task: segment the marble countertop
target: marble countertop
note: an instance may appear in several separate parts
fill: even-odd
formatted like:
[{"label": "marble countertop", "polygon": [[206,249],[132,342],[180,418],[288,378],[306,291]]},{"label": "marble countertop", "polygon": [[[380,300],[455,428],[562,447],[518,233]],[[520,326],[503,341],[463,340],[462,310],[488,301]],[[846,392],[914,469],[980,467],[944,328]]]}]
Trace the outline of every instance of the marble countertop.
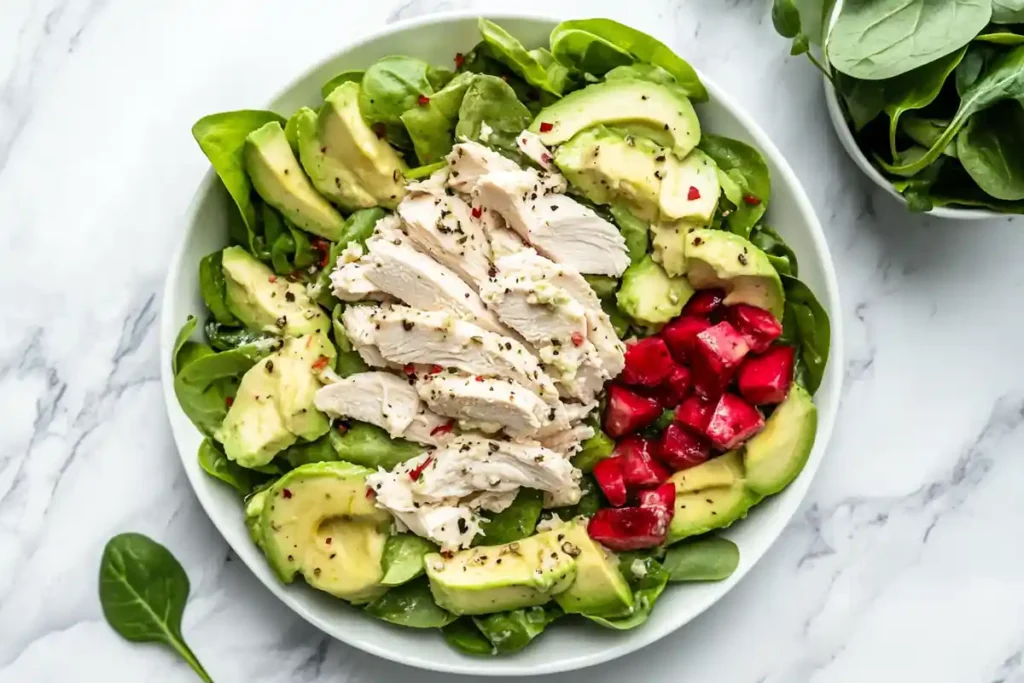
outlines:
[{"label": "marble countertop", "polygon": [[[286,609],[234,557],[204,514],[186,481],[170,436],[158,380],[157,307],[170,252],[178,240],[180,219],[207,164],[189,135],[192,122],[208,112],[261,105],[286,80],[352,37],[383,23],[446,9],[509,10],[500,0],[291,0],[282,3],[241,0],[6,0],[0,16],[0,217],[4,330],[0,339],[0,598],[0,682],[193,681],[191,673],[167,652],[151,646],[133,646],[116,637],[101,618],[95,580],[104,541],[119,531],[141,530],[171,547],[190,573],[193,590],[185,621],[187,639],[218,683],[322,680],[369,683],[407,678],[430,683],[453,677],[407,670],[332,641]],[[839,147],[822,102],[822,79],[771,30],[767,0],[644,0],[640,2],[520,0],[515,9],[568,16],[611,16],[659,35],[728,90],[753,114],[789,159],[817,208],[835,258],[845,306],[846,391],[830,451],[803,507],[772,550],[733,592],[685,629],[630,657],[557,680],[622,682],[642,670],[645,680],[715,683],[844,683],[848,682],[1019,683],[1024,680],[1024,547],[1018,525],[1024,516],[1024,365],[1013,356],[1024,331],[1018,296],[1024,298],[1024,221],[962,223],[911,216],[861,175]]]}]

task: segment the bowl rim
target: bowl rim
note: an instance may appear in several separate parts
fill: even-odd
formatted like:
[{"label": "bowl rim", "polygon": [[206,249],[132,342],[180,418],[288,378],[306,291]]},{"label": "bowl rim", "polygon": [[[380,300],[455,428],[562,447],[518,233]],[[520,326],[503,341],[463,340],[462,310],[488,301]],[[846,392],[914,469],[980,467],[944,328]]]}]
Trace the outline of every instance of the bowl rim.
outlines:
[{"label": "bowl rim", "polygon": [[[763,535],[768,539],[748,563],[743,563],[730,578],[716,584],[717,589],[696,602],[684,616],[658,630],[648,627],[621,633],[619,642],[599,653],[566,657],[527,669],[513,659],[467,657],[463,663],[450,664],[387,647],[390,641],[370,642],[352,639],[293,599],[289,587],[261,574],[247,558],[233,549],[224,521],[210,511],[219,507],[199,482],[204,473],[187,465],[174,422],[175,410],[180,412],[173,386],[173,375],[169,362],[180,321],[170,320],[184,261],[191,230],[184,230],[170,259],[164,283],[160,328],[161,383],[174,444],[191,488],[212,525],[258,580],[294,613],[324,633],[358,650],[407,666],[440,672],[480,676],[530,676],[573,671],[611,661],[639,650],[675,632],[723,598],[775,544],[804,501],[829,444],[839,407],[843,384],[844,344],[842,310],[834,263],[823,230],[807,193],[783,154],[751,116],[718,85],[698,69],[697,74],[713,99],[729,110],[764,155],[775,165],[778,174],[793,191],[795,209],[807,224],[808,251],[813,251],[821,268],[824,287],[818,294],[830,315],[831,339],[829,359],[832,382],[826,399],[832,410],[820,411],[814,448],[823,451],[816,459],[813,451],[803,473],[787,489],[796,488],[791,496],[780,504],[774,528]],[[435,13],[384,24],[336,48],[277,90],[267,102],[277,101],[307,75],[335,60],[340,55],[402,30],[484,17],[496,21],[532,20],[556,24],[564,19],[556,15],[537,12],[487,12],[473,9]],[[204,198],[219,180],[212,167],[207,169],[182,217],[184,226],[194,225]]]},{"label": "bowl rim", "polygon": [[[858,146],[843,112],[835,86],[827,77],[823,77],[824,81],[824,94],[827,108],[831,121],[843,148],[863,173],[888,194],[906,207],[906,199],[894,189],[891,183],[868,159]],[[944,219],[973,220],[989,220],[1009,215],[987,209],[973,208],[935,207],[921,215],[932,216]]]}]

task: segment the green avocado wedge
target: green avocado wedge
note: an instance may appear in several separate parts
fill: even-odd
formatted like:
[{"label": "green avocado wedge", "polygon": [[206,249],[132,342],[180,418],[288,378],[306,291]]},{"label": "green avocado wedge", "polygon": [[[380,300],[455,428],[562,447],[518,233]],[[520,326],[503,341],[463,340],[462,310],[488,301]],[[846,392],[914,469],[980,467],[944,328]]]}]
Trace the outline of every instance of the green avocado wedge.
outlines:
[{"label": "green avocado wedge", "polygon": [[817,429],[817,410],[808,392],[798,384],[793,384],[788,396],[768,419],[763,431],[754,437],[745,445],[743,458],[747,487],[759,494],[765,496],[777,493],[785,488],[799,475],[806,463],[812,449]]}]

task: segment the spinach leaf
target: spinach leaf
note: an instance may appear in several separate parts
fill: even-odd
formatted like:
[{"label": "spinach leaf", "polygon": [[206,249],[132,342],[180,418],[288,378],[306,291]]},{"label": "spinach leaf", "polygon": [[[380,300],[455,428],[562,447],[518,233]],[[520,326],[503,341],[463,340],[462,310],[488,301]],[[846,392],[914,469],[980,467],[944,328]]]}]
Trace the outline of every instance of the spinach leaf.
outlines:
[{"label": "spinach leaf", "polygon": [[257,230],[257,216],[252,200],[252,186],[244,167],[243,154],[245,140],[249,133],[270,122],[285,123],[285,119],[272,111],[243,110],[213,114],[202,118],[193,125],[192,134],[236,204],[250,235]]},{"label": "spinach leaf", "polygon": [[400,117],[411,138],[417,157],[422,165],[437,162],[450,152],[454,143],[453,134],[461,105],[468,89],[477,76],[468,72],[458,75],[441,90],[430,97],[428,102],[405,111]]},{"label": "spinach leaf", "polygon": [[380,583],[386,586],[397,586],[408,582],[418,577],[424,573],[425,569],[424,557],[428,554],[438,552],[438,547],[428,540],[409,533],[403,533],[389,537],[385,546],[381,564],[384,573]]},{"label": "spinach leaf", "polygon": [[218,351],[226,351],[242,346],[259,342],[270,344],[275,338],[271,335],[251,331],[246,328],[242,328],[222,325],[214,320],[209,320],[205,326],[205,332],[210,345],[214,349]]},{"label": "spinach leaf", "polygon": [[824,45],[828,19],[831,15],[835,0],[774,0],[772,10],[772,19],[775,30],[784,37],[793,39],[792,55],[796,55],[807,51],[810,45]]},{"label": "spinach leaf", "polygon": [[[901,132],[909,138],[916,144],[926,149],[931,147],[937,141],[949,124],[949,121],[926,118],[912,115],[908,115],[901,118],[900,123]],[[944,151],[945,156],[956,157],[955,144],[951,144]]]},{"label": "spinach leaf", "polygon": [[[511,87],[499,77],[479,75],[468,89],[462,101],[455,133],[456,138],[478,141],[519,162],[526,163],[516,144],[516,136],[532,123],[533,115],[517,98]],[[486,136],[482,138],[485,123],[489,129]]]},{"label": "spinach leaf", "polygon": [[447,166],[445,159],[434,163],[427,164],[412,168],[404,173],[405,178],[410,181],[417,180],[427,177]]},{"label": "spinach leaf", "polygon": [[751,234],[750,239],[753,244],[765,252],[778,273],[797,277],[799,271],[799,267],[796,255],[788,246],[780,235],[773,228],[760,223]]},{"label": "spinach leaf", "polygon": [[639,262],[646,256],[649,246],[649,224],[635,216],[624,204],[614,203],[607,208],[624,239],[629,253],[631,264]]},{"label": "spinach leaf", "polygon": [[511,506],[498,513],[492,513],[481,525],[481,534],[474,539],[474,544],[498,545],[522,539],[534,534],[543,505],[543,492],[528,488],[521,488]]},{"label": "spinach leaf", "polygon": [[471,617],[462,617],[442,628],[442,634],[449,645],[457,650],[469,655],[493,655],[497,653],[494,647],[478,628]]},{"label": "spinach leaf", "polygon": [[958,109],[947,128],[931,148],[919,158],[907,163],[899,164],[886,170],[898,175],[911,176],[921,171],[936,159],[954,139],[971,116],[1004,100],[1024,98],[1024,46],[1012,50],[996,60],[979,79],[965,89]]},{"label": "spinach leaf", "polygon": [[535,638],[542,633],[547,626],[565,614],[556,604],[547,604],[492,614],[473,617],[473,621],[482,634],[489,640],[497,654],[507,654],[517,652],[523,649]]},{"label": "spinach leaf", "polygon": [[435,603],[426,578],[422,578],[391,589],[382,596],[369,604],[364,608],[366,612],[380,619],[396,625],[413,628],[441,628],[451,623],[458,617],[441,608]]},{"label": "spinach leaf", "polygon": [[842,73],[864,80],[879,80],[894,77],[934,61],[967,45],[988,24],[992,11],[991,0],[859,0],[843,3],[829,35],[828,56],[833,67]]},{"label": "spinach leaf", "polygon": [[[686,95],[699,102],[707,101],[708,95],[695,70],[663,43],[644,33],[610,19],[595,18],[566,21],[556,26],[551,35],[552,51],[558,59],[562,61],[556,46],[561,34],[573,31],[582,31],[602,39],[604,43],[602,53],[609,54],[608,45],[623,53],[630,55],[636,61],[661,67],[675,78],[677,83]],[[575,49],[569,52],[570,60],[580,56],[589,61],[588,53],[593,49],[589,47],[582,55]],[[609,66],[599,73],[589,72],[598,75],[617,66],[626,65],[630,62],[613,63],[607,60]],[[601,45],[592,41],[591,44]]]},{"label": "spinach leaf", "polygon": [[207,438],[201,444],[198,453],[198,458],[201,468],[208,474],[230,486],[244,496],[249,494],[256,487],[267,481],[267,476],[255,471],[244,468],[229,460],[217,443],[211,439]]},{"label": "spinach leaf", "polygon": [[518,99],[535,116],[540,110],[558,100],[558,96],[539,89],[527,82],[492,55],[490,47],[486,42],[480,42],[468,53],[464,56],[462,65],[458,69],[460,73],[472,73],[499,77],[510,86]]},{"label": "spinach leaf", "polygon": [[284,462],[288,464],[288,469],[293,469],[302,465],[319,462],[333,462],[339,459],[333,447],[329,437],[325,435],[311,442],[301,440],[293,444],[275,457],[275,462]]},{"label": "spinach leaf", "polygon": [[325,99],[340,85],[347,82],[357,82],[361,83],[365,74],[365,70],[346,70],[327,81],[321,88],[321,96]]},{"label": "spinach leaf", "polygon": [[973,115],[956,139],[956,149],[958,157],[968,173],[985,193],[997,199],[1009,201],[1024,199],[1024,106],[1015,101],[1006,101]]},{"label": "spinach leaf", "polygon": [[964,58],[958,66],[955,72],[955,82],[957,93],[962,98],[965,91],[976,82],[981,75],[993,63],[1000,53],[999,49],[990,44],[975,42],[969,46]]},{"label": "spinach leaf", "polygon": [[222,267],[222,251],[217,251],[201,259],[199,266],[199,279],[201,295],[207,307],[217,322],[227,325],[238,324],[237,320],[228,308],[225,302],[226,292],[226,283]]},{"label": "spinach leaf", "polygon": [[617,67],[607,72],[604,76],[605,80],[615,80],[619,79],[648,81],[664,85],[677,85],[676,79],[668,72],[660,67],[651,64],[636,63]]},{"label": "spinach leaf", "polygon": [[572,461],[573,465],[585,473],[590,473],[597,463],[611,456],[615,447],[615,442],[599,429],[595,429],[594,435],[582,443],[580,451],[573,456]]},{"label": "spinach leaf", "polygon": [[748,238],[753,228],[765,213],[770,199],[770,173],[766,163],[760,153],[753,147],[737,140],[710,134],[704,134],[698,147],[716,162],[719,168],[740,184],[744,198],[726,218],[726,227],[735,234]]},{"label": "spinach leaf", "polygon": [[381,467],[389,470],[398,464],[423,453],[426,448],[403,439],[391,439],[385,431],[373,425],[352,421],[347,431],[343,433],[333,429],[328,435],[340,460],[374,469]]},{"label": "spinach leaf", "polygon": [[341,317],[343,307],[340,303],[333,309],[331,318],[332,322],[332,337],[338,352],[335,364],[335,370],[341,377],[345,377],[369,370],[368,364],[364,361],[347,336]]},{"label": "spinach leaf", "polygon": [[570,73],[567,68],[552,58],[550,53],[545,50],[527,51],[521,42],[498,25],[481,17],[478,23],[484,42],[488,45],[490,56],[504,64],[530,84],[557,96],[563,93],[570,80]]},{"label": "spinach leaf", "polygon": [[805,386],[812,395],[820,385],[828,358],[830,343],[830,323],[828,315],[811,290],[797,278],[780,274],[786,297],[783,320],[784,336],[797,345],[800,358],[806,367]]},{"label": "spinach leaf", "polygon": [[618,307],[617,300],[613,297],[609,297],[601,300],[602,309],[608,315],[613,328],[620,339],[624,339],[628,335],[631,319],[622,311]]},{"label": "spinach leaf", "polygon": [[361,82],[359,97],[360,111],[365,121],[371,126],[384,126],[388,142],[401,149],[411,149],[412,143],[400,117],[406,111],[417,106],[420,96],[430,96],[434,91],[427,74],[431,68],[427,62],[412,57],[400,56],[388,56],[377,61],[368,68]]},{"label": "spinach leaf", "polygon": [[884,111],[885,103],[885,90],[883,81],[865,81],[853,78],[836,71],[833,81],[835,87],[845,105],[846,111],[855,131],[859,132],[880,114]]},{"label": "spinach leaf", "polygon": [[737,568],[740,558],[739,550],[733,542],[721,537],[709,537],[690,540],[671,546],[660,563],[669,574],[669,581],[717,581],[727,579]]},{"label": "spinach leaf", "polygon": [[1015,46],[1024,44],[1024,35],[1019,34],[1006,31],[996,31],[992,32],[984,33],[975,38],[975,42],[988,43],[998,45],[1011,46]]},{"label": "spinach leaf", "polygon": [[1024,23],[1024,0],[992,0],[992,15],[991,22],[998,24],[1007,24]]},{"label": "spinach leaf", "polygon": [[552,34],[551,47],[554,56],[559,62],[570,65],[574,69],[589,75],[594,78],[599,78],[607,72],[634,64],[634,57],[627,51],[607,40],[588,31],[576,29],[568,29],[560,30],[556,28]]},{"label": "spinach leaf", "polygon": [[584,615],[586,618],[604,627],[617,630],[629,630],[645,623],[653,609],[654,605],[666,586],[670,575],[655,558],[641,554],[624,553],[619,556],[620,570],[632,587],[634,598],[633,612],[627,616],[614,619]]},{"label": "spinach leaf", "polygon": [[620,279],[611,276],[593,275],[584,275],[584,278],[597,296],[602,299],[614,296],[620,286]]},{"label": "spinach leaf", "polygon": [[886,103],[885,112],[890,116],[890,131],[889,135],[890,149],[894,159],[898,156],[896,141],[900,118],[907,111],[922,109],[932,103],[939,95],[947,79],[962,60],[967,50],[965,46],[960,49],[929,63],[886,81],[884,87]]},{"label": "spinach leaf", "polygon": [[557,508],[552,511],[558,514],[561,519],[571,519],[580,516],[591,516],[596,513],[600,506],[601,502],[598,485],[590,474],[584,474],[581,479],[580,486],[582,493],[580,501],[576,505]]},{"label": "spinach leaf", "polygon": [[188,578],[179,562],[165,547],[143,535],[135,533],[124,533],[113,537],[105,546],[100,565],[99,580],[99,597],[105,619],[116,632],[131,642],[151,642],[162,643],[172,648],[195,672],[202,681],[213,682],[184,640],[181,633],[181,623],[190,588]]}]

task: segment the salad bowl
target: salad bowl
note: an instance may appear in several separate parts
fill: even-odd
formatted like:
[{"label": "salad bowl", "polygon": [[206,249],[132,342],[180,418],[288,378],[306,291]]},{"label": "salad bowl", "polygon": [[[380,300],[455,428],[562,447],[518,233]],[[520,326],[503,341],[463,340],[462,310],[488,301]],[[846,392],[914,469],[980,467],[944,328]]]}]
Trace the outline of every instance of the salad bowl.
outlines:
[{"label": "salad bowl", "polygon": [[[507,657],[478,659],[447,648],[438,632],[397,628],[371,618],[331,596],[300,585],[282,585],[250,538],[236,494],[204,473],[195,456],[204,438],[180,408],[174,389],[174,375],[169,363],[163,363],[162,378],[170,423],[186,474],[203,508],[234,551],[268,589],[297,614],[327,634],[374,655],[419,668],[474,675],[531,675],[573,670],[616,659],[675,632],[711,606],[739,582],[778,537],[803,500],[826,450],[839,402],[844,361],[842,319],[837,282],[825,236],[805,192],[785,159],[755,122],[727,96],[727,89],[702,76],[710,98],[698,108],[702,127],[712,133],[739,139],[761,150],[770,171],[773,188],[768,220],[799,258],[801,279],[815,293],[832,322],[831,347],[823,377],[814,398],[819,413],[814,447],[802,472],[785,490],[761,503],[743,520],[721,533],[739,547],[742,556],[737,570],[723,582],[670,585],[643,627],[627,631],[603,630],[581,622],[561,625],[529,648]],[[449,64],[457,52],[468,52],[479,39],[477,14],[447,14],[394,24],[354,42],[286,84],[266,108],[283,113],[319,103],[323,84],[344,70],[364,68],[382,57],[394,54],[410,55],[438,64]],[[236,208],[212,170],[201,182],[184,221],[181,244],[171,260],[165,288],[161,325],[162,359],[172,357],[180,324],[190,315],[203,318],[204,304],[195,270],[202,257],[227,245],[229,217]],[[488,16],[529,47],[545,44],[558,19],[513,15]],[[693,637],[692,631],[682,630],[677,637]]]}]

